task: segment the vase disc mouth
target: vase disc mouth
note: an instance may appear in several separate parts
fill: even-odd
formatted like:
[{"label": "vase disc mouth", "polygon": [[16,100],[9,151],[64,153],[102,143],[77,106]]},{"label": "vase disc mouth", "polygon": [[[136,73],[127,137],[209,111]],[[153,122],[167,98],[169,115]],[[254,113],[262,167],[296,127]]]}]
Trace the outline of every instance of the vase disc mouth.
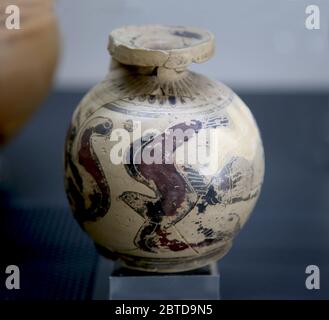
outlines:
[{"label": "vase disc mouth", "polygon": [[109,51],[113,58],[124,64],[151,67],[162,66],[168,68],[177,69],[185,67],[192,62],[199,63],[206,61],[214,54],[214,38],[213,34],[206,30],[192,27],[153,25],[146,25],[144,26],[127,26],[113,30],[110,35],[109,44]]}]

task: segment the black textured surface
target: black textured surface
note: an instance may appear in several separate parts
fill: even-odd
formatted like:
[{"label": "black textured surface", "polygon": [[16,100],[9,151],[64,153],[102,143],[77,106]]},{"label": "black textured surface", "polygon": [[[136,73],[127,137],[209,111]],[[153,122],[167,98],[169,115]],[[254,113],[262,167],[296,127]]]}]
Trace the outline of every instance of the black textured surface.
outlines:
[{"label": "black textured surface", "polygon": [[[0,299],[87,299],[91,297],[91,293],[97,256],[94,246],[86,235],[81,231],[68,210],[58,209],[17,209],[7,210],[7,214],[1,216],[0,233],[1,271],[5,269],[4,263],[17,265],[20,269],[20,290],[8,290],[1,284],[0,289]],[[5,273],[0,278],[5,280]]]},{"label": "black textured surface", "polygon": [[[220,263],[222,299],[281,298],[286,299],[319,298],[329,298],[329,117],[328,94],[241,94],[250,107],[257,120],[262,133],[266,156],[266,173],[263,191],[255,210],[249,221],[236,240],[232,249]],[[2,181],[2,202],[11,209],[1,209],[0,261],[2,266],[17,263],[21,268],[21,291],[8,293],[4,286],[4,266],[0,270],[0,298],[87,299],[91,297],[91,288],[97,255],[93,245],[75,222],[68,210],[63,185],[63,142],[71,114],[81,98],[83,93],[58,92],[51,95],[44,105],[22,131],[1,153],[4,160],[5,181]],[[321,289],[317,291],[305,290],[305,267],[311,264],[319,265],[321,273]]]}]

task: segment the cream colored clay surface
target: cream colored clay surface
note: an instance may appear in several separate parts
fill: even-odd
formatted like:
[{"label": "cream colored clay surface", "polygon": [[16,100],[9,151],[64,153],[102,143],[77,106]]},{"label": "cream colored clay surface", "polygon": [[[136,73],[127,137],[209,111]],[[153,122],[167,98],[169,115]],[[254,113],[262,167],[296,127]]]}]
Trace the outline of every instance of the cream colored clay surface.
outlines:
[{"label": "cream colored clay surface", "polygon": [[[160,67],[151,60],[150,65],[142,67],[124,65],[113,60],[109,76],[87,94],[74,113],[66,145],[66,188],[75,217],[97,244],[120,257],[128,267],[151,271],[173,272],[193,269],[220,258],[229,250],[233,239],[246,222],[259,196],[264,174],[264,160],[262,144],[257,126],[247,106],[228,88],[201,75],[189,71]],[[150,166],[131,163],[126,165],[113,163],[111,153],[118,148],[118,141],[112,141],[116,129],[125,129],[131,143],[152,132],[154,137],[165,137],[169,128],[193,128],[193,134],[180,143],[172,153],[175,162],[171,165],[161,164]],[[164,39],[156,26],[155,38],[141,32],[140,43],[136,40],[128,55],[133,60],[134,50],[150,50],[157,50],[151,44]],[[194,55],[188,48],[201,45],[188,37],[184,41],[184,30],[171,27],[169,41],[179,51],[179,43],[186,43],[184,55]],[[215,150],[204,165],[198,162],[183,163],[185,150],[192,154]],[[136,36],[131,27],[114,32],[114,36],[121,32],[119,39],[115,43],[116,47],[122,45],[123,39]],[[213,42],[213,37],[202,31],[197,31],[202,35],[201,44]],[[210,132],[213,138],[207,137],[205,144],[198,144],[201,135]],[[139,150],[149,147],[155,148],[151,138]],[[124,155],[129,152],[131,145],[127,144],[122,147]],[[178,39],[171,39],[176,32]]]},{"label": "cream colored clay surface", "polygon": [[109,50],[113,58],[122,63],[130,65],[143,66],[161,66],[174,69],[183,68],[193,62],[200,63],[209,59],[214,54],[214,36],[208,31],[196,28],[176,27],[170,27],[158,25],[152,25],[150,26],[128,26],[114,30],[110,35]]}]

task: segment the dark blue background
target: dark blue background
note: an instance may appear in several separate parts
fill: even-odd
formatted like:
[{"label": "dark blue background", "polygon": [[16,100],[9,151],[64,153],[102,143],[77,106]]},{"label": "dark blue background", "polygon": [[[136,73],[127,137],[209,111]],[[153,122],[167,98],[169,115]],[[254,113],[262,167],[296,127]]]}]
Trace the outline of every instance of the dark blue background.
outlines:
[{"label": "dark blue background", "polygon": [[[262,133],[266,158],[266,171],[264,187],[254,213],[236,240],[230,253],[219,263],[221,275],[222,295],[223,299],[305,299],[329,298],[329,107],[327,94],[307,93],[240,93],[253,112]],[[52,94],[28,124],[14,140],[1,151],[5,176],[1,186],[2,208],[0,218],[0,299],[87,299],[91,297],[97,254],[90,240],[80,229],[70,214],[63,187],[63,147],[66,130],[73,110],[83,96],[82,92],[57,92]],[[21,290],[9,291],[5,289],[5,265],[16,264],[21,268]],[[319,265],[321,273],[321,289],[309,291],[305,287],[305,267],[312,264]]]}]

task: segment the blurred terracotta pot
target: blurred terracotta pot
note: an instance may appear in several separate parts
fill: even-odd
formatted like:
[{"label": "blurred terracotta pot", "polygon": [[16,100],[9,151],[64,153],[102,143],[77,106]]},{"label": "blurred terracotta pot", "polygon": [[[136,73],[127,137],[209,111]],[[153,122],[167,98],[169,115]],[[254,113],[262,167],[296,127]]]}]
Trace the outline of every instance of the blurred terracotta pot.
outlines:
[{"label": "blurred terracotta pot", "polygon": [[[0,111],[0,144],[7,142],[27,120],[33,112],[38,107],[50,88],[58,58],[59,52],[59,34],[56,20],[53,10],[53,0],[0,0]],[[6,24],[9,15],[6,12],[7,5],[16,5],[20,11],[20,29],[7,29]]]}]

